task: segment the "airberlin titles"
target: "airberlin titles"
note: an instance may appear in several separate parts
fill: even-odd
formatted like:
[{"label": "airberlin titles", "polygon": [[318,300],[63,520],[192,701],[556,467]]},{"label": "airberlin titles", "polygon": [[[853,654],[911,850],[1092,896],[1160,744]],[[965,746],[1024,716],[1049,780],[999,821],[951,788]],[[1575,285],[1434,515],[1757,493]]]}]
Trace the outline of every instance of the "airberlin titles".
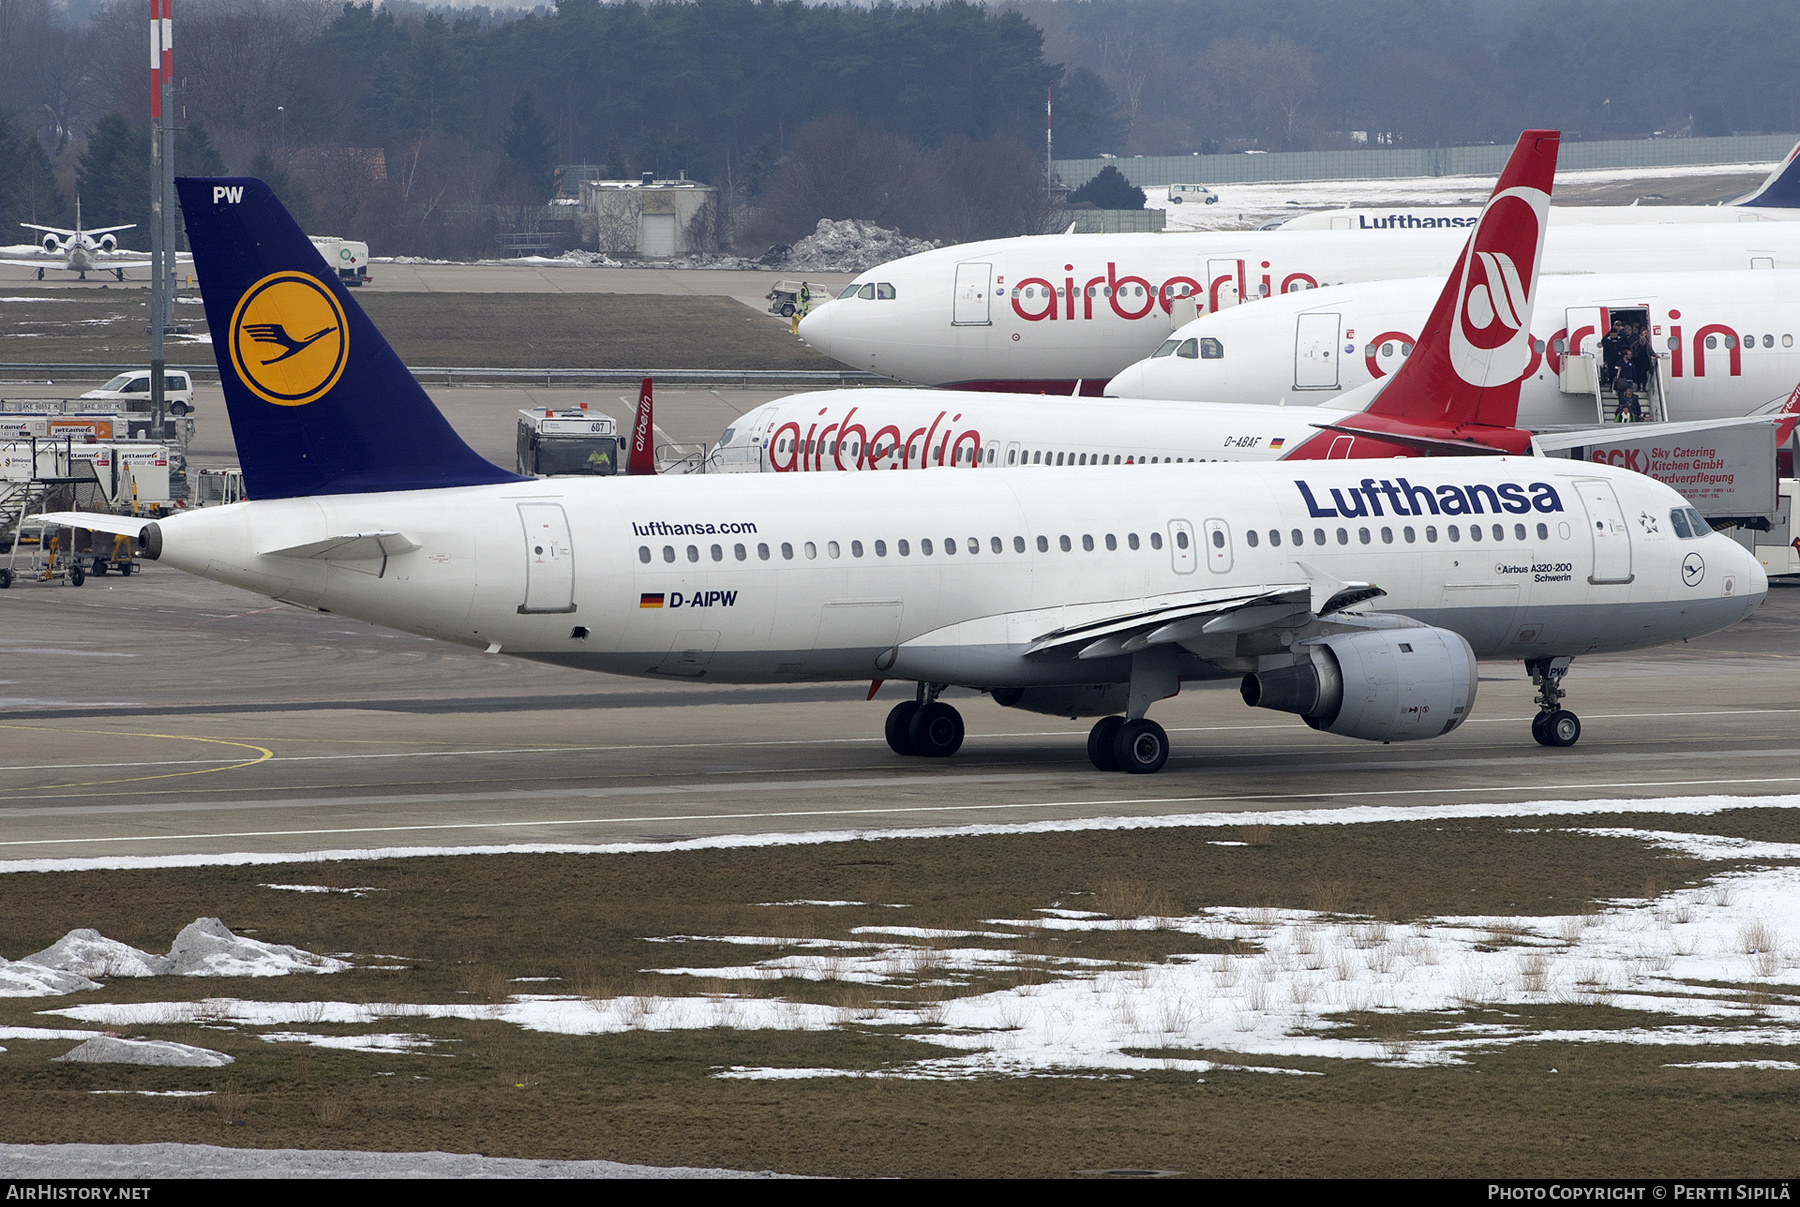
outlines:
[{"label": "airberlin titles", "polygon": [[[1257,290],[1250,290],[1245,261],[1238,259],[1215,259],[1210,263],[1230,266],[1227,271],[1210,272],[1206,282],[1185,274],[1173,275],[1154,286],[1147,277],[1131,274],[1120,276],[1115,262],[1107,262],[1105,273],[1082,280],[1075,275],[1064,275],[1059,282],[1040,275],[1019,279],[1007,290],[1005,275],[996,277],[996,296],[1009,296],[1014,314],[1027,321],[1093,321],[1097,301],[1119,318],[1131,321],[1146,319],[1158,310],[1171,316],[1175,299],[1201,295],[1210,309],[1219,308],[1221,291],[1230,288],[1238,299],[1317,288],[1320,282],[1308,272],[1292,272],[1280,278],[1278,290],[1269,260],[1260,262],[1262,272]],[[1064,274],[1074,274],[1074,264],[1064,264]]]},{"label": "airberlin titles", "polygon": [[[1694,330],[1691,346],[1684,340],[1681,309],[1669,309],[1665,350],[1670,378],[1707,376],[1707,339],[1717,336],[1725,346],[1712,348],[1715,367],[1721,352],[1727,357],[1729,377],[1742,376],[1743,337],[1733,328],[1723,323],[1707,323]],[[1603,312],[1597,325],[1582,325],[1571,331],[1566,326],[1556,330],[1546,339],[1533,339],[1528,364],[1520,378],[1530,377],[1541,365],[1560,375],[1566,347],[1578,355],[1587,340],[1603,338],[1610,329],[1610,312]],[[1415,337],[1403,331],[1384,331],[1364,345],[1365,363],[1372,378],[1387,377],[1388,371],[1377,358],[1384,345],[1400,342],[1409,351]],[[1652,337],[1664,337],[1664,323],[1652,324]],[[1651,309],[1613,304],[1610,309]]]}]

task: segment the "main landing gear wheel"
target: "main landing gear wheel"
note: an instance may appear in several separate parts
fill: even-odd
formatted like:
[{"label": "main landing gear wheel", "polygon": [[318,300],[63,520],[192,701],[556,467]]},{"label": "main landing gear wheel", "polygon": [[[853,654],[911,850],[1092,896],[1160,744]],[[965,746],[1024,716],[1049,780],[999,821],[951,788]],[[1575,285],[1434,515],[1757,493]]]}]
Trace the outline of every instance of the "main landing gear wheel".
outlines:
[{"label": "main landing gear wheel", "polygon": [[1539,744],[1549,747],[1564,748],[1574,746],[1579,739],[1582,728],[1579,719],[1573,712],[1563,709],[1538,714],[1532,721],[1531,734]]},{"label": "main landing gear wheel", "polygon": [[909,700],[895,705],[890,711],[885,721],[885,737],[890,747],[897,755],[910,756],[916,753],[909,735],[909,729],[911,722],[921,706],[917,701]]},{"label": "main landing gear wheel", "polygon": [[1134,774],[1150,774],[1159,771],[1165,765],[1169,752],[1168,738],[1162,726],[1145,718],[1123,723],[1116,734],[1113,745],[1113,756],[1119,770]]},{"label": "main landing gear wheel", "polygon": [[919,706],[908,724],[908,736],[914,753],[926,757],[948,757],[956,753],[964,739],[964,724],[958,711],[952,706],[936,701]]},{"label": "main landing gear wheel", "polygon": [[1091,729],[1087,744],[1088,757],[1097,769],[1106,772],[1119,771],[1119,765],[1113,754],[1114,742],[1126,719],[1119,716],[1108,716],[1100,719]]}]

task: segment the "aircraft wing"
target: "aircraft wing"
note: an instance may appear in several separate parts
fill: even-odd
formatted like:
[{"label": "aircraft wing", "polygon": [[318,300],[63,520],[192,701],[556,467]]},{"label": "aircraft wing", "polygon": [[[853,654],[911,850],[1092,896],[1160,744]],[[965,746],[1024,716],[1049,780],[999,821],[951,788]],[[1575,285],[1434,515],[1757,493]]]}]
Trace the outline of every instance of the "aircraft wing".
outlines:
[{"label": "aircraft wing", "polygon": [[1386,594],[1381,588],[1363,582],[1347,582],[1297,562],[1307,581],[1205,590],[1169,595],[1004,614],[977,619],[922,635],[904,645],[1026,646],[1022,656],[1033,661],[1086,660],[1129,655],[1151,646],[1192,641],[1204,637],[1241,633],[1277,625],[1302,627],[1315,619]]}]

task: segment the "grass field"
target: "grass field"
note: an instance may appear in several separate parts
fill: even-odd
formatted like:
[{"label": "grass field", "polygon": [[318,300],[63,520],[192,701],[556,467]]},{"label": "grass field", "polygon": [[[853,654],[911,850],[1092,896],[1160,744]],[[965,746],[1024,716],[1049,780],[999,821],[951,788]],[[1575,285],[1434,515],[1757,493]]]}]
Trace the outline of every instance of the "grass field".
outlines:
[{"label": "grass field", "polygon": [[[726,298],[592,293],[538,294],[362,293],[356,299],[407,364],[542,368],[838,369],[842,366],[797,340],[783,323]],[[144,290],[94,287],[87,290],[0,288],[0,359],[13,363],[132,363],[146,356],[148,313]],[[212,347],[204,342],[170,342],[168,363],[212,365]],[[199,335],[208,331],[201,305],[181,304],[176,319]]]},{"label": "grass field", "polygon": [[[1800,1136],[1800,1071],[1676,1066],[1786,1059],[1795,1036],[1794,949],[1754,894],[1754,875],[1785,875],[1800,851],[1743,845],[1800,843],[1800,809],[1742,809],[1706,816],[1624,815],[1004,834],[626,854],[427,857],[188,869],[14,873],[1,880],[0,952],[16,959],[80,925],[154,952],[196,916],[215,915],[255,939],[353,956],[354,972],[277,979],[114,979],[97,993],[0,1000],[0,1028],[99,1028],[226,1051],[238,1061],[222,1070],[54,1064],[71,1043],[1,1031],[0,1090],[9,1142],[176,1140],[249,1146],[455,1151],[838,1174],[1057,1176],[1130,1167],[1210,1175],[1783,1175]],[[1716,954],[1685,935],[1711,912],[1732,920]],[[1713,836],[1703,858],[1666,831]],[[1590,937],[1608,934],[1624,955],[1606,964]],[[1678,957],[1711,957],[1714,973],[1686,974]],[[111,1092],[177,1090],[212,1091],[192,1098]],[[354,891],[297,893],[267,883]]]}]

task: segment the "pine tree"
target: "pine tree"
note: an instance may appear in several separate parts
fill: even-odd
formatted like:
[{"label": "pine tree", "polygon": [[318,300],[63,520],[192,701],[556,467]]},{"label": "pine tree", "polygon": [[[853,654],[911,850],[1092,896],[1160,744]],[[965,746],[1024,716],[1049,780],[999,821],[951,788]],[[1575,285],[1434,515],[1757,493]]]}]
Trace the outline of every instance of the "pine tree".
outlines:
[{"label": "pine tree", "polygon": [[553,186],[554,168],[554,144],[547,128],[536,111],[531,92],[525,91],[520,94],[512,110],[510,125],[502,144],[509,172],[514,180],[524,185],[539,202],[548,197]]},{"label": "pine tree", "polygon": [[139,230],[121,234],[121,241],[146,245],[150,208],[151,181],[148,128],[135,127],[115,110],[101,119],[92,130],[77,165],[77,192],[85,228],[135,223]]},{"label": "pine tree", "polygon": [[303,231],[310,231],[317,217],[311,199],[302,185],[290,178],[287,173],[277,168],[266,150],[257,154],[250,167],[249,175],[262,180],[269,187]]},{"label": "pine tree", "polygon": [[228,174],[226,166],[217,150],[211,145],[208,133],[202,123],[196,122],[179,130],[175,138],[175,162],[176,176],[220,176]]}]

